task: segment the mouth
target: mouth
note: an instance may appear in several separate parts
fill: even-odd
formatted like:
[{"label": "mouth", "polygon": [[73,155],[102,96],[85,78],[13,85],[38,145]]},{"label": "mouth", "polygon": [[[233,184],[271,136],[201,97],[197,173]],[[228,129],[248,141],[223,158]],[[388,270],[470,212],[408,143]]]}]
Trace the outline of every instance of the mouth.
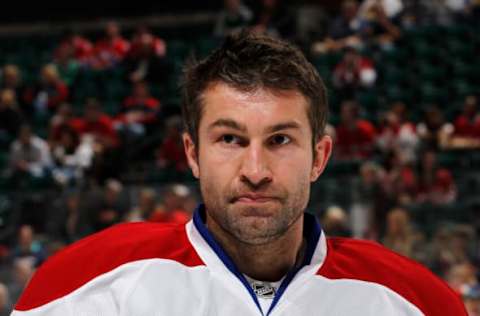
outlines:
[{"label": "mouth", "polygon": [[276,200],[278,199],[275,197],[262,195],[252,194],[245,194],[247,195],[242,195],[235,198],[234,198],[233,202],[235,203],[250,204],[260,204],[277,201]]}]

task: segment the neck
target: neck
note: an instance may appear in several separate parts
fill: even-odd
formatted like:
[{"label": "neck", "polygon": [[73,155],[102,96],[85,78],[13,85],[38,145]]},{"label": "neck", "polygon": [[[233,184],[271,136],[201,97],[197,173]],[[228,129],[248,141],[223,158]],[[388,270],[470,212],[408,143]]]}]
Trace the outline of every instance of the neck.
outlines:
[{"label": "neck", "polygon": [[207,227],[217,241],[231,258],[241,273],[245,274],[252,278],[257,280],[274,282],[279,280],[286,275],[288,271],[303,261],[306,244],[303,238],[303,215],[298,218],[290,227],[287,232],[275,239],[264,244],[250,244],[240,241],[231,234],[219,226],[207,213]]}]

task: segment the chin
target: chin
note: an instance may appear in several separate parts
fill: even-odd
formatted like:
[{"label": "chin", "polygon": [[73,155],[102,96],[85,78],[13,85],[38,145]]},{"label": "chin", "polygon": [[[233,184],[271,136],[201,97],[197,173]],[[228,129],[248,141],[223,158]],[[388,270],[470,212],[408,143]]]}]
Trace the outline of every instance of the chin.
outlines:
[{"label": "chin", "polygon": [[232,227],[233,235],[240,241],[247,244],[256,245],[266,244],[282,236],[289,228],[272,216],[267,217],[263,216],[259,217],[255,216],[243,216],[235,221],[236,227]]}]

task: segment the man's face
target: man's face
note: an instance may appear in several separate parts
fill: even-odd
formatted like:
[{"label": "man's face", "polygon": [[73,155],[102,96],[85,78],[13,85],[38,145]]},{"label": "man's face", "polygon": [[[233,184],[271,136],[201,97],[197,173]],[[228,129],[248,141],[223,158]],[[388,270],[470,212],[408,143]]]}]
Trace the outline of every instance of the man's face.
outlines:
[{"label": "man's face", "polygon": [[200,186],[207,213],[207,223],[211,221],[238,240],[250,244],[263,244],[282,236],[302,215],[308,202],[311,181],[315,181],[323,170],[331,150],[331,139],[327,136],[322,138],[315,146],[316,155],[314,160],[312,149],[312,134],[307,114],[308,105],[306,99],[297,91],[274,91],[259,89],[253,92],[243,92],[222,83],[210,85],[203,95],[203,113],[198,132],[198,153],[189,134],[184,134],[184,142],[189,163],[194,175],[200,179]]}]

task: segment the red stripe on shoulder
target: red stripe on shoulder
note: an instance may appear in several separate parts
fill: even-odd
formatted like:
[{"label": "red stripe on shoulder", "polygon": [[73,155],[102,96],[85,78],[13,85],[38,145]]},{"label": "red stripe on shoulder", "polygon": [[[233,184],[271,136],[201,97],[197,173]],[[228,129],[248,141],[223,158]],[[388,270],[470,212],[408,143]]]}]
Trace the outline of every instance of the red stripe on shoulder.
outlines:
[{"label": "red stripe on shoulder", "polygon": [[39,268],[28,285],[15,307],[19,312],[41,306],[72,292],[93,279],[114,269],[123,264],[139,260],[157,258],[170,259],[190,267],[204,264],[188,239],[184,225],[170,225],[150,223],[130,223],[126,224],[120,224],[76,242],[49,259]]},{"label": "red stripe on shoulder", "polygon": [[327,258],[317,274],[330,279],[352,279],[376,283],[387,287],[397,293],[416,306],[427,316],[462,315],[467,315],[464,305],[457,294],[449,288],[447,284],[421,265],[414,261],[395,253],[376,243],[345,238],[327,238]]}]

